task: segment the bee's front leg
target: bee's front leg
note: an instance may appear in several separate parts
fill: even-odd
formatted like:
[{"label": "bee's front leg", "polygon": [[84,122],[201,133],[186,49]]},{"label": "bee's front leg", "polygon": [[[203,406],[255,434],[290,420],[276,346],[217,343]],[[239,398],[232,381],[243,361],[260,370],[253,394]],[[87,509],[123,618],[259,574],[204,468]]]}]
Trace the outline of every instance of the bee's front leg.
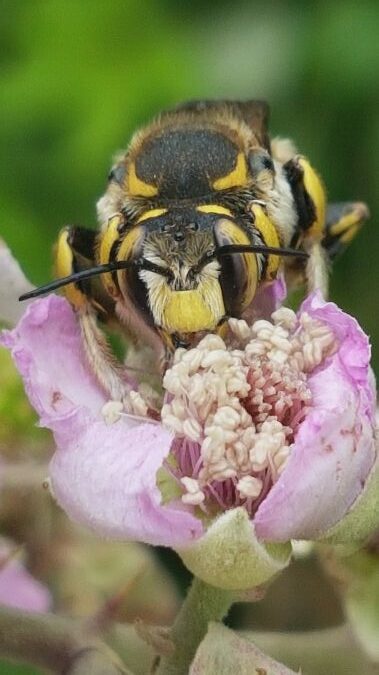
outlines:
[{"label": "bee's front leg", "polygon": [[326,253],[320,242],[308,238],[304,243],[303,247],[309,256],[306,263],[305,272],[308,292],[312,292],[317,289],[321,290],[322,294],[325,299],[328,297],[329,279],[328,261]]},{"label": "bee's front leg", "polygon": [[78,315],[86,358],[92,371],[103,390],[104,390],[111,400],[119,401],[123,402],[126,409],[129,409],[129,394],[132,388],[126,378],[126,372],[122,365],[114,356],[105,335],[99,326],[97,317],[90,303],[78,309]]},{"label": "bee's front leg", "polygon": [[[114,356],[109,346],[106,338],[98,323],[99,319],[105,322],[115,320],[114,312],[115,302],[105,291],[100,280],[96,279],[78,283],[72,283],[66,286],[64,292],[66,297],[73,307],[77,314],[81,331],[83,348],[90,368],[102,388],[111,399],[122,401],[126,405],[131,387],[127,383],[123,366]],[[81,270],[92,267],[96,264],[95,260],[96,232],[82,227],[69,226],[62,230],[58,239],[55,255],[55,265],[57,277],[64,277]]]}]

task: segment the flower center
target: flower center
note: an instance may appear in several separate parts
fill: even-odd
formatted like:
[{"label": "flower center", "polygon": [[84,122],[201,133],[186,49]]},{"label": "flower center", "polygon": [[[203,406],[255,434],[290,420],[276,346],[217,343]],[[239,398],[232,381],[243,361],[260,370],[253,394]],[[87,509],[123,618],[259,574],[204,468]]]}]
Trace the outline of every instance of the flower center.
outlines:
[{"label": "flower center", "polygon": [[181,498],[184,503],[199,507],[207,513],[243,505],[252,516],[285,467],[298,429],[312,404],[308,375],[335,349],[335,337],[328,327],[304,313],[298,318],[292,310],[282,308],[272,314],[271,321],[258,320],[250,328],[245,321],[233,319],[229,321],[230,334],[227,345],[220,337],[210,333],[195,348],[188,350],[177,350],[172,367],[166,372],[163,383],[167,393],[162,410],[162,423],[176,434],[171,457],[165,466],[181,487]]}]

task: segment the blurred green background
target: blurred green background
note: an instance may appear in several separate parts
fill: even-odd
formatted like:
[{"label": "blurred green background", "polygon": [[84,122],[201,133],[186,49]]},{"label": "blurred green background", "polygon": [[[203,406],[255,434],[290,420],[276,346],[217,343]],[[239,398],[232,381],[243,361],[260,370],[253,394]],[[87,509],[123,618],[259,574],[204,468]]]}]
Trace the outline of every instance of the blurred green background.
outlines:
[{"label": "blurred green background", "polygon": [[[126,146],[134,130],[162,109],[191,98],[266,98],[271,106],[271,133],[293,138],[323,176],[332,201],[361,199],[369,204],[373,217],[334,268],[330,296],[358,319],[373,340],[375,370],[379,372],[378,272],[379,234],[375,224],[379,213],[378,170],[379,144],[379,2],[260,2],[237,0],[230,2],[162,0],[0,0],[0,144],[2,153],[0,191],[0,234],[8,243],[33,282],[39,284],[51,279],[52,246],[60,228],[68,222],[96,227],[95,202],[103,192],[113,155]],[[318,601],[332,622],[338,620],[335,599],[327,587],[328,602],[318,589]],[[287,620],[287,628],[307,627],[309,604],[306,609],[296,608],[299,625]],[[283,588],[299,587],[302,571],[298,569]],[[166,564],[178,576],[177,559],[166,557]],[[9,667],[6,673],[36,672]],[[278,602],[287,607],[289,598],[280,596]],[[257,614],[257,623],[264,627],[264,617]]]},{"label": "blurred green background", "polygon": [[245,0],[211,2],[162,0],[1,0],[1,85],[0,130],[2,153],[0,191],[1,231],[35,284],[51,278],[51,248],[60,226],[71,223],[95,226],[95,202],[102,192],[114,152],[125,147],[133,131],[160,110],[185,99],[207,97],[266,98],[272,109],[271,132],[294,138],[302,152],[308,155],[324,177],[331,200],[357,199],[367,201],[373,214],[370,222],[336,266],[332,282],[332,298],[359,319],[372,338],[377,366],[379,327],[377,316],[377,262],[379,236],[376,229],[379,195],[377,190],[379,145],[379,4],[375,2],[256,2]]}]

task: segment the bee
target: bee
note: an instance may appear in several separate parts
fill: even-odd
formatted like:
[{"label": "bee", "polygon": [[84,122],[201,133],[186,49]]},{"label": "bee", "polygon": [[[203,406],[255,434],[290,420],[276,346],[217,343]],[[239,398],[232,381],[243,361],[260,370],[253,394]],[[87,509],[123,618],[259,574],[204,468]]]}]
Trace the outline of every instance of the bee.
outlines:
[{"label": "bee", "polygon": [[272,282],[281,270],[292,287],[305,283],[309,291],[319,287],[326,296],[329,262],[352,238],[368,215],[367,207],[361,203],[327,204],[322,180],[306,158],[298,153],[291,141],[270,138],[268,132],[269,107],[264,101],[251,100],[245,102],[223,101],[193,101],[162,113],[149,125],[134,135],[128,149],[117,158],[109,175],[105,193],[97,203],[100,231],[74,226],[65,227],[60,233],[56,248],[56,281],[26,294],[22,299],[37,296],[64,286],[66,296],[77,312],[89,361],[100,383],[113,399],[123,398],[123,384],[119,366],[111,355],[98,321],[116,323],[128,334],[153,347],[164,369],[176,347],[190,347],[206,332],[223,333],[228,317],[243,318],[249,314],[258,289]]}]

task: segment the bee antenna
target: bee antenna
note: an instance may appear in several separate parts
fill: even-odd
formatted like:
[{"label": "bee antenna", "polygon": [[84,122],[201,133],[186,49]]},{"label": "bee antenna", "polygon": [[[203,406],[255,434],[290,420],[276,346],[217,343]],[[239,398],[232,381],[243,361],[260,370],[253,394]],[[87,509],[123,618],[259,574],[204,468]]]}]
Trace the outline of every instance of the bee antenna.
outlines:
[{"label": "bee antenna", "polygon": [[264,245],[234,244],[228,244],[216,248],[213,250],[206,253],[196,266],[195,273],[200,272],[203,267],[213,260],[228,255],[246,253],[260,253],[268,255],[276,255],[286,257],[294,256],[303,259],[307,259],[310,255],[304,251],[296,249],[279,247],[272,247]]},{"label": "bee antenna", "polygon": [[117,261],[111,262],[80,271],[54,281],[50,283],[32,290],[20,296],[19,301],[35,298],[65,286],[71,283],[76,283],[102,274],[130,268],[134,266],[140,269],[148,270],[162,275],[168,277],[172,274],[171,270],[165,269],[146,259],[142,258],[129,261]]},{"label": "bee antenna", "polygon": [[297,249],[282,247],[272,247],[264,245],[258,245],[230,244],[228,245],[224,245],[217,248],[214,253],[216,257],[228,255],[235,253],[261,253],[269,255],[276,255],[286,257],[292,256],[304,259],[308,259],[309,255],[307,252]]}]

